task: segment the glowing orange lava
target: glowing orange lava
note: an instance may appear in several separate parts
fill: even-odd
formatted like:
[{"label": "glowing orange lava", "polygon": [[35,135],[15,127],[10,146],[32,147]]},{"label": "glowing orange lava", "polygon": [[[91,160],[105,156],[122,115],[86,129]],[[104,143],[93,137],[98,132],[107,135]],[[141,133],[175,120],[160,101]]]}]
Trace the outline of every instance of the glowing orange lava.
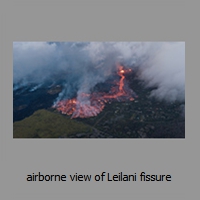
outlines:
[{"label": "glowing orange lava", "polygon": [[132,94],[132,90],[124,88],[124,80],[125,78],[124,73],[130,72],[131,70],[132,69],[125,70],[122,65],[118,65],[118,70],[117,74],[121,77],[119,81],[115,87],[112,87],[110,92],[108,93],[101,93],[101,92],[89,94],[82,93],[79,97],[80,98],[74,98],[72,99],[59,101],[54,107],[63,114],[71,115],[71,118],[76,118],[78,117],[83,118],[92,117],[98,115],[104,108],[106,103],[113,100],[122,101],[128,101],[126,100],[133,101],[134,99]]}]

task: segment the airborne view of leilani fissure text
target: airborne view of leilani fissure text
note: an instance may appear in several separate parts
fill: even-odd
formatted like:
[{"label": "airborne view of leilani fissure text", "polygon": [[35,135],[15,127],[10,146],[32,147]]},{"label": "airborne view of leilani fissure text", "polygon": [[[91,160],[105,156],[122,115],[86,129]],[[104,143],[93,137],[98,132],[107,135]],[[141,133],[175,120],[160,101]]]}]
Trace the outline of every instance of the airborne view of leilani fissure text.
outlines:
[{"label": "airborne view of leilani fissure text", "polygon": [[13,42],[13,137],[16,138],[185,138],[185,42],[140,42],[135,42]]}]

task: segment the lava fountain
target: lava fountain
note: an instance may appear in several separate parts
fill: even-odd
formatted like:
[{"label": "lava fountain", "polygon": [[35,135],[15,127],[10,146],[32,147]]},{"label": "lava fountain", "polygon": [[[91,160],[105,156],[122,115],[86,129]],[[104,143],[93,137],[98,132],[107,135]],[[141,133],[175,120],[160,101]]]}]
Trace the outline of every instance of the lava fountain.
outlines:
[{"label": "lava fountain", "polygon": [[89,94],[83,93],[77,98],[76,98],[58,101],[54,107],[63,114],[71,115],[71,118],[86,118],[96,116],[104,109],[106,103],[109,102],[116,100],[119,101],[133,101],[134,99],[134,93],[131,89],[127,88],[125,88],[125,84],[124,82],[125,78],[124,74],[129,72],[132,70],[130,69],[124,69],[124,67],[120,65],[118,65],[118,69],[117,73],[120,77],[120,79],[118,83],[114,86],[111,89],[108,93],[100,92],[96,92]]}]

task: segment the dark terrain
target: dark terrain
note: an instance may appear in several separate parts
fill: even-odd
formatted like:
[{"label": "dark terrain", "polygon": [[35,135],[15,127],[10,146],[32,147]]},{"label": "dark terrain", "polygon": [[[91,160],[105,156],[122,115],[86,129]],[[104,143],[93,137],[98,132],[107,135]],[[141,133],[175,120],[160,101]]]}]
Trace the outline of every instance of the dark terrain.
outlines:
[{"label": "dark terrain", "polygon": [[[130,87],[139,96],[134,101],[122,102],[113,102],[106,104],[105,108],[98,116],[89,118],[83,118],[70,119],[70,116],[62,115],[52,108],[53,103],[62,90],[62,86],[58,83],[51,86],[52,87],[42,86],[32,92],[33,84],[13,91],[13,107],[14,137],[24,138],[29,137],[34,138],[42,138],[46,137],[53,138],[64,138],[68,137],[73,138],[185,138],[185,119],[183,107],[186,102],[178,102],[168,103],[164,101],[159,101],[153,98],[149,98],[149,94],[155,88],[144,88],[143,84],[136,78],[134,74],[131,74],[126,77],[127,82]],[[78,126],[83,127],[67,133],[68,132],[63,133],[63,129],[66,129],[65,119],[68,126]],[[50,134],[43,134],[45,127],[49,127],[49,123],[51,123],[51,129],[59,130],[54,133],[52,130]],[[61,122],[63,120],[62,124],[57,124],[53,125],[55,120],[55,116],[62,116]],[[31,123],[36,123],[41,120],[41,116],[46,119],[42,123],[38,123],[38,127],[34,131],[34,125],[30,126]],[[34,114],[34,112],[39,110],[43,109],[42,114]],[[70,121],[74,121],[76,123],[70,125]],[[102,88],[101,84],[95,88]],[[45,109],[49,112],[44,112]],[[28,126],[28,129],[23,128]],[[29,133],[31,129],[32,134]]]}]

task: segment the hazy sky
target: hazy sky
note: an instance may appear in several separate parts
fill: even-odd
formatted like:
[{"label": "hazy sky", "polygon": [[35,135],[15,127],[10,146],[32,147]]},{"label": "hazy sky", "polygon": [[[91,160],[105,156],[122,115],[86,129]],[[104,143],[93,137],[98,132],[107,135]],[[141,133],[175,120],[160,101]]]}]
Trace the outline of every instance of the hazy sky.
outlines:
[{"label": "hazy sky", "polygon": [[120,62],[126,66],[132,68],[137,68],[139,74],[139,78],[143,80],[146,86],[154,86],[158,88],[152,91],[151,96],[154,96],[159,99],[165,99],[171,101],[177,100],[184,101],[185,97],[185,42],[13,42],[13,80],[14,84],[21,86],[30,83],[42,84],[49,80],[53,81],[59,77],[64,78],[64,88],[59,97],[62,98],[67,98],[71,91],[74,90],[79,92],[89,92],[98,83],[103,82],[111,76],[116,69],[116,63]]}]

